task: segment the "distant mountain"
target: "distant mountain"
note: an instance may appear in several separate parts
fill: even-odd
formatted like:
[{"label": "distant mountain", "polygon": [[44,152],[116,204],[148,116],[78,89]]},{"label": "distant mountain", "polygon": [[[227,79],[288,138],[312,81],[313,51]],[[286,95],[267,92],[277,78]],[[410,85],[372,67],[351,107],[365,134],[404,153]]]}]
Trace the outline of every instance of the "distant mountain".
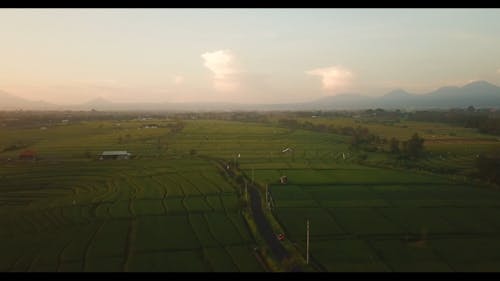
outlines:
[{"label": "distant mountain", "polygon": [[81,105],[79,106],[88,107],[98,107],[109,106],[113,105],[113,102],[110,101],[101,97],[87,101],[89,102],[84,103]]},{"label": "distant mountain", "polygon": [[225,109],[240,110],[246,105],[223,103],[195,103],[197,102],[189,103],[150,103],[144,102],[140,103],[126,102],[113,102],[100,97],[78,105],[66,106],[67,109],[78,110],[90,110],[92,109],[104,111],[109,110],[113,111],[120,110],[135,110],[142,111],[153,110],[158,111],[162,110],[177,111],[197,111],[218,110]]},{"label": "distant mountain", "polygon": [[483,107],[500,107],[500,87],[484,81],[476,81],[461,87],[443,87],[429,93],[417,95],[409,93],[401,89],[391,91],[385,95],[377,98],[362,97],[358,95],[354,95],[349,99],[342,95],[333,96],[320,99],[305,105],[311,109],[320,109],[324,108],[327,102],[329,109],[343,109],[347,108],[352,109],[380,108],[391,109],[423,109],[440,108],[444,109],[453,108],[463,108],[471,105],[478,108]]},{"label": "distant mountain", "polygon": [[464,108],[471,105],[477,108],[486,107],[493,107],[500,108],[500,87],[484,81],[476,81],[461,87],[443,87],[426,94],[413,94],[401,89],[394,90],[380,97],[369,97],[354,93],[349,93],[324,97],[310,102],[298,103],[264,104],[208,103],[199,102],[191,103],[116,103],[100,97],[81,104],[66,106],[55,105],[41,101],[32,101],[17,97],[4,92],[0,91],[0,110],[32,109],[39,110],[63,109],[68,110],[139,110],[192,111],[217,111],[256,110],[343,110],[377,108],[392,109],[425,109],[440,108],[444,109],[453,108]]},{"label": "distant mountain", "polygon": [[358,94],[350,93],[341,94],[334,96],[330,96],[321,98],[313,102],[301,104],[296,106],[302,108],[324,110],[335,109],[344,110],[342,109],[362,108],[366,108],[371,107],[374,98],[370,97],[362,96]]},{"label": "distant mountain", "polygon": [[398,89],[390,92],[385,95],[378,98],[374,102],[373,107],[392,109],[395,108],[406,108],[410,107],[416,103],[419,99],[418,95],[412,94],[405,91],[406,90]]},{"label": "distant mountain", "polygon": [[43,101],[33,101],[22,98],[12,95],[0,90],[0,109],[5,110],[33,109],[44,110],[48,110],[57,108],[57,106]]},{"label": "distant mountain", "polygon": [[425,107],[445,108],[456,107],[465,107],[471,105],[475,107],[500,107],[500,87],[484,81],[476,81],[461,87],[444,87],[422,96],[422,101],[420,106]]}]

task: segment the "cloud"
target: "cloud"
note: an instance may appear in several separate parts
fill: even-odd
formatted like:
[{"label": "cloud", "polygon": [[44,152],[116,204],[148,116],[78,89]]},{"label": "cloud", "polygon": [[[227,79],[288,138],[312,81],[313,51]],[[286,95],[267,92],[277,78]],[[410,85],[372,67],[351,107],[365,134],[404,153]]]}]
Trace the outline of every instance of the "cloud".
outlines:
[{"label": "cloud", "polygon": [[176,86],[177,85],[183,84],[185,79],[184,76],[180,75],[175,75],[173,78],[173,82]]},{"label": "cloud", "polygon": [[306,70],[306,74],[316,76],[320,76],[322,79],[322,85],[324,90],[335,91],[344,88],[350,84],[353,77],[353,75],[351,71],[341,66],[329,66],[331,67],[319,68],[307,71]]},{"label": "cloud", "polygon": [[217,91],[226,92],[233,92],[239,88],[239,80],[237,67],[235,65],[235,58],[233,54],[230,50],[220,50],[212,52],[207,52],[201,55],[204,61],[204,66],[208,68],[214,74],[213,78],[213,82],[214,86]]}]

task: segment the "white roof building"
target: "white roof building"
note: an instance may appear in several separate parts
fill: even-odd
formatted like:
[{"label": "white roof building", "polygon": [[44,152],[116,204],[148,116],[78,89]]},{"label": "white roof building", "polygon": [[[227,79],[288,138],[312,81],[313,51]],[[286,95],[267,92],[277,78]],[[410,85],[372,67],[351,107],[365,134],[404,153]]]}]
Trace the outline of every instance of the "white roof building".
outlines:
[{"label": "white roof building", "polygon": [[101,153],[100,157],[101,161],[103,159],[130,159],[128,158],[132,155],[131,154],[126,151],[105,151]]}]

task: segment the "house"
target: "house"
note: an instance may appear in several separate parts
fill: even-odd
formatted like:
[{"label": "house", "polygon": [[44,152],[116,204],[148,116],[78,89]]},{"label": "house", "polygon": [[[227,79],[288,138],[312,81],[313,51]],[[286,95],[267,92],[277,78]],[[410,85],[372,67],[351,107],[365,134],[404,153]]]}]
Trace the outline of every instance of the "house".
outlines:
[{"label": "house", "polygon": [[25,150],[19,154],[19,159],[22,160],[36,160],[37,156],[37,153],[35,151],[31,150]]},{"label": "house", "polygon": [[290,152],[293,152],[293,149],[289,147],[288,147],[284,149],[283,148],[282,153]]},{"label": "house", "polygon": [[280,179],[280,183],[283,184],[287,184],[288,180],[287,176],[281,176]]},{"label": "house", "polygon": [[156,124],[146,124],[148,125],[144,125],[143,128],[147,129],[152,128],[156,128],[160,127]]},{"label": "house", "polygon": [[105,151],[100,154],[100,160],[109,159],[120,160],[125,159],[129,159],[131,155],[131,153],[129,153],[126,151]]}]

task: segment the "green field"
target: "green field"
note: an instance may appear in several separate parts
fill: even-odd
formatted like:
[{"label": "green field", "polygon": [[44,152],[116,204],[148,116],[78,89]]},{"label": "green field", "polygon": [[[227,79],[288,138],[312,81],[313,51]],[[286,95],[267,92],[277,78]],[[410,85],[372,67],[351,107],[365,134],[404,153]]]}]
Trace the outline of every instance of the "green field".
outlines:
[{"label": "green field", "polygon": [[[39,154],[38,161],[17,160],[20,150],[7,150],[0,153],[0,271],[264,271],[253,250],[257,243],[250,231],[242,214],[241,187],[227,180],[213,159],[232,164],[236,161],[241,172],[263,188],[268,184],[273,204],[272,215],[301,255],[305,255],[305,224],[308,219],[311,225],[311,257],[314,270],[325,271],[498,271],[500,267],[500,192],[479,182],[424,171],[375,167],[374,163],[387,156],[380,153],[368,154],[368,166],[356,160],[357,152],[350,150],[345,136],[301,130],[289,130],[272,123],[264,124],[223,120],[183,120],[185,127],[179,133],[165,126],[176,122],[167,118],[151,120],[166,127],[144,129],[140,120],[88,121],[54,125],[45,130],[37,128],[0,128],[0,149],[21,141]],[[473,154],[499,145],[492,141],[474,146],[457,142],[453,145],[443,145],[434,140],[428,147],[430,152],[449,155],[446,159],[430,158],[426,165],[463,165],[463,169],[472,169]],[[416,126],[423,132],[442,132],[442,136],[449,134],[449,127],[409,123],[407,127],[372,127],[385,135],[410,136]],[[98,160],[97,154],[107,150],[127,150],[134,156],[129,160]],[[470,140],[484,137],[465,130],[457,130],[455,135]],[[279,184],[280,175],[288,177],[288,184]],[[281,152],[287,147],[293,148],[293,153]],[[332,122],[350,123],[343,119]]]},{"label": "green field", "polygon": [[[35,149],[41,158],[37,161],[6,161],[7,157],[16,160],[18,151],[9,151],[1,154],[0,187],[0,233],[1,239],[0,270],[5,271],[259,271],[264,270],[253,254],[254,241],[250,235],[238,205],[237,189],[223,178],[214,164],[209,161],[188,157],[182,147],[191,147],[192,139],[184,135],[174,140],[168,128],[138,129],[141,124],[135,121],[121,122],[118,129],[113,122],[102,122],[55,126],[45,131],[35,129],[5,130],[0,131],[2,146],[19,139],[33,144],[28,148]],[[104,150],[128,150],[134,154],[134,159],[98,161],[96,155]],[[157,149],[157,141],[168,143],[168,150]],[[118,143],[118,138],[129,135],[127,142]],[[223,255],[223,260],[212,261],[214,255]]]},{"label": "green field", "polygon": [[[479,186],[454,184],[434,175],[425,175],[399,171],[397,176],[391,171],[358,168],[350,171],[352,179],[350,185],[342,179],[346,172],[341,170],[319,171],[309,170],[310,179],[306,179],[304,170],[287,174],[299,177],[293,184],[287,185],[274,184],[270,186],[272,197],[275,201],[273,212],[291,240],[296,241],[302,252],[306,248],[306,220],[310,221],[311,257],[319,268],[330,271],[468,271],[497,271],[500,267],[500,255],[494,249],[500,247],[500,230],[497,218],[500,210],[500,192]],[[324,174],[330,173],[330,183]],[[452,242],[460,249],[452,249]],[[465,265],[466,261],[474,264]]]}]

